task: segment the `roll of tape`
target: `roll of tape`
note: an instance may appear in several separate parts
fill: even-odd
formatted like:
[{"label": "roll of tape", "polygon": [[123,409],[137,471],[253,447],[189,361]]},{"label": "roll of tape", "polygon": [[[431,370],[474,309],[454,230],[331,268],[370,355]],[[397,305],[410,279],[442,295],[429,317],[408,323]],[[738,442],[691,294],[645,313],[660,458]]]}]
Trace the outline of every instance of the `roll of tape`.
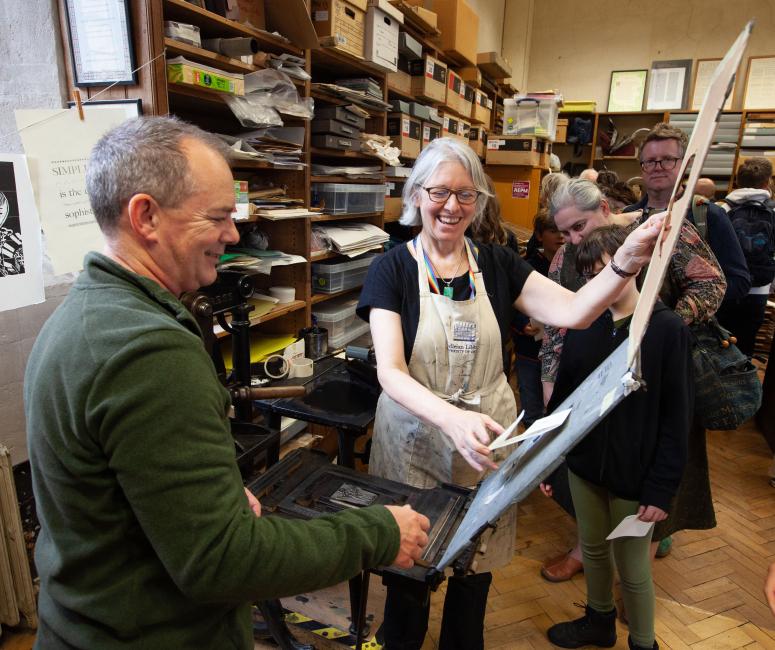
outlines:
[{"label": "roll of tape", "polygon": [[[264,362],[264,371],[267,377],[274,379],[283,379],[290,374],[290,364],[286,358],[278,354],[272,354]],[[278,374],[274,374],[269,371],[268,366],[269,362],[275,359],[280,359],[282,363]]]},{"label": "roll of tape", "polygon": [[289,377],[307,377],[312,376],[313,373],[314,363],[312,359],[301,357],[302,358],[291,359],[290,364],[290,370]]},{"label": "roll of tape", "polygon": [[283,304],[293,302],[295,298],[295,288],[288,286],[276,286],[268,288],[271,296],[277,298],[279,304]]}]

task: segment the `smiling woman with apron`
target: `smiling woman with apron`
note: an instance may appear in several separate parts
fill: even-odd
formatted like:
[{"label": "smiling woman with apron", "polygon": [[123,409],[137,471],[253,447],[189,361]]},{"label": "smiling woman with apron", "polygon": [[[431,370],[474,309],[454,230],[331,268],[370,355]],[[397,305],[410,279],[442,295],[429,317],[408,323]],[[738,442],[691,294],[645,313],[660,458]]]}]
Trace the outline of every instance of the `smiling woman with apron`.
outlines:
[{"label": "smiling woman with apron", "polygon": [[[539,320],[563,327],[582,327],[600,314],[625,283],[624,274],[642,266],[648,259],[659,229],[656,221],[635,231],[622,250],[618,271],[608,266],[576,295],[538,274],[511,249],[497,245],[472,243],[465,239],[466,229],[481,216],[489,193],[481,163],[469,146],[450,138],[439,138],[423,150],[404,186],[402,225],[423,227],[414,241],[395,247],[371,263],[356,312],[370,322],[382,392],[377,408],[369,473],[427,489],[446,482],[472,487],[481,479],[484,469],[496,467],[487,442],[517,418],[515,400],[502,369],[502,345],[508,336],[513,307]],[[448,580],[439,650],[476,650],[483,647],[483,621],[491,574],[483,572],[510,562],[515,540],[515,516],[511,511],[502,516],[473,575]],[[426,587],[413,580],[389,578],[383,630],[385,650],[420,650],[427,628],[429,601]]]}]

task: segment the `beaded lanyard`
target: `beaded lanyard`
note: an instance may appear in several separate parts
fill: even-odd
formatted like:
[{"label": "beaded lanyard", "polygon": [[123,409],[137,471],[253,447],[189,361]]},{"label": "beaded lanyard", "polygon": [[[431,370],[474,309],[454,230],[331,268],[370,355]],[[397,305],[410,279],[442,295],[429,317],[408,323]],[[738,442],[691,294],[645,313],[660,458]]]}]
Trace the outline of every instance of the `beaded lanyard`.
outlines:
[{"label": "beaded lanyard", "polygon": [[[441,290],[436,274],[435,269],[423,246],[423,254],[429,285],[433,293],[452,299],[453,297],[453,288],[451,284],[446,286]],[[476,292],[473,274],[469,264],[469,271],[468,269],[470,295],[469,299],[473,299]],[[417,251],[417,238],[415,238],[414,244]]]}]

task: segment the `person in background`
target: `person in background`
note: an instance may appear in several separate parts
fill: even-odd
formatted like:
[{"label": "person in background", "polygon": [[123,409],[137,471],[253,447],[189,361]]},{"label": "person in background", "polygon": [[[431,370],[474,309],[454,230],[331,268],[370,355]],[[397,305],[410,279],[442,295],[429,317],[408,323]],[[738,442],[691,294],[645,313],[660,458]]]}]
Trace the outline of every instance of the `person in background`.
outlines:
[{"label": "person in background", "polygon": [[229,425],[230,395],[220,383],[196,321],[179,300],[181,294],[215,282],[219,258],[228,243],[236,243],[234,184],[224,144],[215,136],[171,117],[140,117],[117,126],[100,139],[89,157],[86,181],[90,202],[105,240],[105,253],[89,252],[83,270],[64,301],[44,325],[31,351],[25,377],[24,398],[32,479],[40,527],[34,558],[40,579],[37,649],[183,648],[254,648],[251,602],[301,593],[341,582],[368,568],[391,564],[410,568],[426,546],[429,521],[408,507],[370,507],[305,521],[260,516],[260,502],[243,488]]},{"label": "person in background", "polygon": [[775,561],[769,565],[768,572],[765,582],[764,589],[764,593],[771,611],[775,616]]},{"label": "person in background", "polygon": [[738,225],[746,243],[743,251],[753,285],[746,295],[738,299],[725,301],[717,313],[718,321],[736,337],[739,349],[749,357],[753,357],[756,335],[764,320],[767,301],[770,293],[770,287],[775,276],[775,205],[769,187],[773,171],[772,163],[765,157],[753,157],[745,160],[736,173],[736,189],[729,193],[719,204],[733,220],[741,219]]},{"label": "person in background", "polygon": [[629,179],[625,182],[632,191],[636,197],[639,202],[647,192],[642,176],[637,176]]},{"label": "person in background", "polygon": [[597,178],[594,182],[598,183],[598,186],[602,188],[607,187],[613,187],[616,183],[621,182],[619,178],[618,173],[612,170],[602,169],[604,170],[599,171]]},{"label": "person in background", "polygon": [[704,177],[697,179],[694,191],[695,194],[702,196],[712,202],[715,201],[716,188],[715,183],[712,179]]},{"label": "person in background", "polygon": [[580,173],[578,177],[579,179],[586,180],[596,183],[598,178],[598,171],[593,168],[587,168]]},{"label": "person in background", "polygon": [[539,206],[542,207],[548,208],[553,193],[560,185],[570,180],[570,177],[566,174],[562,172],[552,172],[544,176],[541,181],[539,197]]},{"label": "person in background", "polygon": [[[538,357],[542,338],[543,326],[520,313],[516,311],[513,325],[515,332],[513,338],[515,357],[515,370],[519,389],[520,405],[525,412],[523,423],[528,428],[533,422],[543,416],[544,410],[540,372],[540,361]],[[564,239],[557,229],[546,208],[542,208],[535,217],[533,235],[527,248],[525,259],[533,268],[542,275],[547,276],[550,264],[556,252],[564,244]]]},{"label": "person in background", "polygon": [[[643,217],[666,209],[678,179],[688,138],[683,131],[663,122],[654,126],[642,143],[639,156],[646,192],[639,202],[625,208],[624,213],[642,211]],[[657,526],[653,537],[660,545],[656,555],[661,556],[668,554],[672,545],[671,533],[685,528],[696,529],[714,528],[716,524],[710,491],[705,431],[696,421],[691,431],[687,475],[698,480],[686,480],[679,491],[673,517]],[[747,295],[752,283],[740,244],[729,220],[721,208],[701,197],[693,199],[685,217],[697,230],[715,256],[726,280],[726,289],[722,303],[736,301]],[[689,318],[681,313],[686,323],[707,321],[717,310],[709,313],[698,311]],[[694,215],[699,216],[704,223],[698,223]],[[668,299],[666,304],[673,305]]]},{"label": "person in background", "polygon": [[[621,591],[628,618],[629,633],[628,646],[634,650],[658,648],[654,634],[655,601],[650,552],[651,527],[643,536],[624,536],[609,542],[607,537],[625,517],[632,516],[643,522],[656,522],[668,518],[671,501],[678,488],[686,458],[687,436],[694,404],[689,330],[676,313],[657,301],[641,345],[641,376],[648,390],[637,390],[626,397],[566,456],[571,494],[574,502],[582,548],[587,597],[585,616],[573,621],[555,624],[548,629],[548,639],[556,646],[574,649],[588,644],[611,648],[616,642],[616,611],[613,592],[614,575],[611,550],[621,582]],[[547,411],[552,412],[626,337],[639,295],[634,276],[600,317],[587,329],[568,331],[555,386]],[[592,231],[579,246],[576,262],[578,273],[593,278],[624,242],[627,230],[619,226],[605,226]],[[541,484],[542,492],[551,494],[551,484]]]},{"label": "person in background", "polygon": [[[679,237],[668,267],[667,281],[661,293],[662,301],[674,310],[687,325],[710,318],[719,307],[727,285],[716,258],[691,224],[684,220]],[[581,180],[572,180],[560,188],[552,198],[551,212],[558,228],[567,241],[556,254],[550,267],[549,278],[573,290],[585,285],[587,279],[577,272],[575,261],[578,245],[596,228],[613,223],[621,225],[631,222],[627,214],[612,215],[600,190],[595,184]],[[678,501],[665,525],[671,528],[667,534],[682,528],[706,528],[716,526],[711,498],[704,431],[695,427],[690,434],[690,460],[682,487],[685,499]],[[564,343],[565,331],[547,325],[541,350],[542,376],[545,404],[551,396]],[[582,570],[580,549],[577,545],[568,552],[550,559],[542,566],[541,573],[546,580],[557,582],[567,580]],[[553,479],[554,498],[571,516],[575,516],[567,485],[562,482],[567,473],[560,468]],[[629,228],[638,227],[636,221],[629,224]]]},{"label": "person in background", "polygon": [[[467,229],[482,216],[488,197],[487,181],[480,161],[470,147],[454,138],[438,138],[420,153],[404,186],[402,225],[422,227],[416,238],[381,255],[370,266],[356,312],[370,323],[382,393],[377,404],[369,473],[426,489],[446,482],[466,486],[476,485],[486,469],[496,468],[488,442],[516,419],[516,399],[502,368],[502,345],[509,335],[513,308],[531,317],[563,327],[585,327],[597,317],[635,271],[647,262],[662,222],[659,216],[633,231],[617,254],[594,280],[574,294],[538,274],[510,248],[487,244],[475,245],[464,236]],[[483,648],[483,622],[492,569],[510,562],[516,536],[512,509],[502,517],[473,576],[452,577],[447,584],[439,646],[446,649],[475,650]],[[428,625],[429,603],[427,589],[415,581],[392,580],[388,583],[383,630],[386,650],[421,648]]]},{"label": "person in background", "polygon": [[623,212],[626,207],[637,201],[636,197],[630,186],[623,182],[618,181],[612,185],[600,186],[602,192],[606,199],[612,213],[619,214]]}]

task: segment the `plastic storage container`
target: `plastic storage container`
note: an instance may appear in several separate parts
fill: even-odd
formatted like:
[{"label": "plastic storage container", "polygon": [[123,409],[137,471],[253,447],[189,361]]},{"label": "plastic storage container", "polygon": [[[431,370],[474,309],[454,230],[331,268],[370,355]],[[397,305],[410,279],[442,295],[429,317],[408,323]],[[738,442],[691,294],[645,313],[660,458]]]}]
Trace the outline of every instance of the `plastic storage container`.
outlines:
[{"label": "plastic storage container", "polygon": [[516,99],[504,99],[504,134],[533,136],[550,139],[555,140],[558,112],[558,105],[555,100],[547,100],[524,97],[517,97]]},{"label": "plastic storage container", "polygon": [[[312,264],[312,288],[314,293],[333,293],[361,286],[365,280],[368,271],[368,267],[376,256],[376,254],[368,254],[350,261],[337,263],[328,263],[324,262]],[[384,189],[384,185],[379,185],[379,187]]]},{"label": "plastic storage container", "polygon": [[311,189],[311,201],[313,206],[320,207],[328,214],[353,214],[379,212],[384,209],[385,184],[378,184],[313,183]]},{"label": "plastic storage container", "polygon": [[356,310],[358,299],[350,296],[339,297],[314,306],[313,315],[317,320],[319,326],[327,329],[329,334],[329,339],[340,339],[345,332],[352,327],[354,321],[358,320],[356,314]]},{"label": "plastic storage container", "polygon": [[369,323],[361,320],[356,316],[349,327],[345,330],[339,336],[329,340],[329,350],[332,351],[345,346],[352,341],[369,331]]}]

